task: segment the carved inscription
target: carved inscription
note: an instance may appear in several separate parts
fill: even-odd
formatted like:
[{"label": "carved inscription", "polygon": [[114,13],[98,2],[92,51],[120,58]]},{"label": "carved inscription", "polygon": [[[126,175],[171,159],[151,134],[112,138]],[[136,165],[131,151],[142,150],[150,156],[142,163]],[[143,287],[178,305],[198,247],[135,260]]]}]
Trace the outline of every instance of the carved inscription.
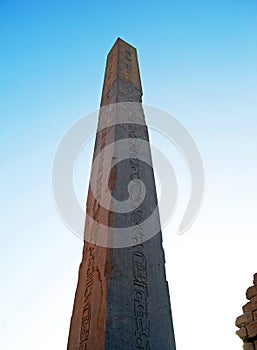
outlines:
[{"label": "carved inscription", "polygon": [[[134,249],[132,256],[133,280],[133,297],[134,307],[135,331],[134,330],[135,338],[135,349],[144,350],[150,350],[150,320],[148,314],[148,294],[147,271],[147,261],[145,253],[144,255],[143,234],[142,226],[140,224],[143,218],[143,212],[144,208],[142,203],[142,194],[141,183],[140,181],[136,181],[131,191],[131,195],[132,199],[131,204],[131,220],[134,224],[135,227],[132,233],[134,242],[135,242]],[[140,145],[136,133],[136,124],[134,124],[136,116],[131,114],[128,125],[129,137],[130,167],[130,179],[133,180],[140,179],[140,164],[138,158],[138,154]]]},{"label": "carved inscription", "polygon": [[113,47],[108,56],[106,68],[104,87],[101,101],[101,105],[107,105],[119,102],[137,102],[141,101],[142,90],[139,73],[136,51],[135,48],[128,45],[124,42],[118,38],[117,44]]},{"label": "carved inscription", "polygon": [[147,266],[146,257],[143,252],[143,244],[138,244],[140,245],[135,246],[135,250],[132,255],[133,279],[133,288],[134,308],[135,330],[135,349],[145,350],[146,349],[150,349],[150,320],[148,316],[148,297],[147,274]]},{"label": "carved inscription", "polygon": [[91,214],[93,219],[93,224],[86,234],[91,234],[90,242],[95,242],[96,246],[90,244],[85,254],[86,273],[86,277],[83,296],[83,309],[81,322],[80,337],[79,350],[84,350],[88,349],[88,343],[91,344],[89,339],[93,336],[89,337],[91,325],[91,320],[95,318],[93,314],[96,310],[94,297],[92,295],[92,291],[95,290],[95,283],[97,283],[99,271],[95,261],[95,256],[98,256],[97,246],[98,234],[99,233],[102,216],[101,200],[103,180],[105,150],[107,137],[107,129],[103,129],[97,133],[96,147],[94,156],[97,156],[97,166],[95,192],[91,192],[93,196],[93,205]]},{"label": "carved inscription", "polygon": [[91,305],[92,301],[91,299],[92,289],[94,281],[95,264],[94,247],[89,247],[88,253],[89,253],[87,264],[86,280],[85,285],[84,296],[83,294],[84,299],[83,301],[84,303],[81,326],[80,335],[80,343],[79,350],[86,350],[88,341],[91,323]]},{"label": "carved inscription", "polygon": [[[147,308],[148,300],[147,277],[146,266],[146,261],[145,256],[142,251],[140,252],[139,250],[135,252],[134,251],[132,260],[133,262],[133,274],[134,280],[133,284],[134,296],[134,310],[135,326],[136,324],[135,331],[136,341],[135,348],[143,350],[150,349],[150,344],[149,340],[150,332],[150,321],[148,317],[148,312]],[[144,248],[139,246],[138,246],[137,249]]]},{"label": "carved inscription", "polygon": [[96,187],[94,195],[93,207],[92,211],[93,223],[91,230],[92,231],[87,233],[91,235],[90,240],[90,241],[95,243],[96,244],[97,244],[97,240],[99,233],[100,226],[99,225],[99,221],[101,224],[101,204],[100,206],[101,201],[102,185],[104,167],[103,166],[105,153],[104,149],[106,144],[106,139],[107,131],[103,130],[97,134],[97,150],[99,153],[97,168],[96,179]]}]

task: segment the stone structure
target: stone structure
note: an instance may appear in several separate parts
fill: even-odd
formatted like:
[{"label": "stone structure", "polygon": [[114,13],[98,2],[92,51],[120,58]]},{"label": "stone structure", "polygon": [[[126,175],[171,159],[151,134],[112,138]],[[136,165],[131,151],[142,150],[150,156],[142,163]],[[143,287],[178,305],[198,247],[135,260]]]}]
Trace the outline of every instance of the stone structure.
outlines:
[{"label": "stone structure", "polygon": [[[157,206],[157,201],[153,171],[152,167],[139,159],[140,148],[143,142],[148,144],[145,156],[151,159],[148,133],[141,104],[142,91],[136,49],[122,40],[118,38],[108,55],[101,104],[104,109],[100,111],[93,160],[96,164],[95,173],[92,170],[87,202],[87,218],[85,228],[85,240],[69,333],[68,350],[118,350],[122,349],[175,350],[175,343],[168,287],[165,274],[165,260],[162,245],[162,237],[158,215],[155,224],[158,229],[155,235],[148,237],[147,227],[142,224],[153,213]],[[128,184],[134,180],[130,193],[132,206],[130,212],[118,212],[115,208],[115,203],[111,200],[108,209],[101,204],[106,191],[119,201],[126,201],[128,197]],[[113,232],[125,227],[134,229],[133,244],[117,248],[114,237]],[[123,140],[123,146],[129,157],[112,167],[113,162],[121,151],[118,141]],[[122,105],[116,103],[136,102],[140,106],[131,112],[124,110]],[[108,184],[108,188],[104,187],[103,176],[111,168]],[[127,119],[121,123],[116,123],[119,113],[123,113]],[[101,235],[107,238],[105,243],[98,241]],[[143,192],[142,183],[145,187],[145,198],[141,198]],[[94,181],[96,192],[91,188]],[[108,145],[110,150],[105,152]]]},{"label": "stone structure", "polygon": [[236,326],[240,329],[235,333],[243,340],[244,344],[243,346],[244,350],[257,350],[257,272],[253,277],[253,286],[249,287],[246,292],[246,297],[249,301],[243,306],[242,311],[243,309],[243,314],[236,319]]}]

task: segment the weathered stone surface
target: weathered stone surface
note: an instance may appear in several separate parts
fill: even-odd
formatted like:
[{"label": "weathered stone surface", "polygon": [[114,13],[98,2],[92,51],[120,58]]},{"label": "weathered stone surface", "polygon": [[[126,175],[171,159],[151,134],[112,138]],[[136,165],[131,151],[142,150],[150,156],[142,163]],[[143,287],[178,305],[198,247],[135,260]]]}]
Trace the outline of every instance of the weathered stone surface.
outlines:
[{"label": "weathered stone surface", "polygon": [[257,296],[256,296],[252,298],[251,301],[251,307],[252,311],[253,311],[257,310]]},{"label": "weathered stone surface", "polygon": [[[236,318],[236,326],[240,328],[236,333],[244,342],[244,350],[257,350],[257,304],[256,285],[249,287],[246,292],[246,296],[250,301],[245,304],[242,309],[243,309],[244,314]],[[254,276],[254,284],[256,281],[257,273]]]},{"label": "weathered stone surface", "polygon": [[251,306],[251,305],[250,301],[246,303],[242,308],[242,309],[244,313],[251,312],[252,311]]},{"label": "weathered stone surface", "polygon": [[257,336],[257,321],[252,321],[254,322],[251,322],[247,325],[246,325],[248,337],[251,338],[253,338]]},{"label": "weathered stone surface", "polygon": [[257,310],[253,312],[253,319],[256,320],[257,320]]},{"label": "weathered stone surface", "polygon": [[107,293],[107,287],[105,275],[105,268],[107,251],[105,248],[89,244],[87,244],[84,249],[82,262],[80,266],[78,284],[74,302],[73,313],[71,321],[70,332],[68,344],[68,349],[104,349],[104,343],[105,339],[104,335],[106,311],[106,305],[105,301]]},{"label": "weathered stone surface", "polygon": [[246,327],[242,327],[237,331],[236,332],[236,333],[240,338],[244,340],[245,339],[247,338],[247,331]]},{"label": "weathered stone surface", "polygon": [[250,300],[255,296],[257,296],[257,288],[256,286],[252,286],[248,288],[246,292],[246,297],[249,301]]},{"label": "weathered stone surface", "polygon": [[[142,90],[136,49],[122,40],[118,39],[108,54],[102,95],[101,102],[101,106],[107,105],[111,103],[128,102],[141,102]],[[132,90],[137,93],[136,94],[132,94]]]},{"label": "weathered stone surface", "polygon": [[246,350],[255,350],[254,344],[252,343],[246,343],[243,345],[243,349]]},{"label": "weathered stone surface", "polygon": [[246,325],[253,320],[253,317],[252,312],[247,312],[249,313],[246,313],[237,317],[236,322],[236,326],[240,328],[241,327]]},{"label": "weathered stone surface", "polygon": [[[145,241],[137,239],[148,232],[143,232],[140,225],[152,212],[157,205],[157,200],[152,167],[139,161],[137,151],[141,139],[148,142],[148,132],[144,120],[143,108],[139,107],[134,117],[143,121],[142,126],[128,119],[124,124],[107,127],[97,133],[93,160],[98,160],[96,188],[96,194],[89,187],[87,203],[87,214],[93,219],[93,223],[86,221],[85,228],[85,241],[82,262],[80,266],[78,283],[71,322],[68,346],[68,350],[111,350],[130,349],[175,350],[175,343],[169,297],[169,292],[165,274],[165,260],[162,245],[162,235],[160,229],[154,237]],[[105,125],[106,119],[115,121],[120,110],[112,104],[122,102],[141,102],[142,92],[136,49],[119,38],[108,55],[101,102],[101,106],[108,106],[108,115],[101,111],[99,117],[99,127]],[[111,201],[109,210],[101,206],[101,200],[104,193],[109,190],[114,198],[119,198],[120,202],[127,198],[127,186],[132,179],[141,180],[145,185],[147,190],[145,198],[141,206],[133,208],[130,213],[117,213]],[[112,239],[112,228],[122,228],[125,224],[126,228],[137,225],[138,231],[135,235],[135,245],[124,248],[110,248],[100,247],[97,240],[93,244],[87,242],[92,240],[101,229],[108,239]],[[127,152],[130,157],[113,168],[110,174],[108,188],[103,188],[101,180],[106,169],[103,164],[109,164],[109,168],[120,150],[116,145],[118,140],[133,139],[133,144],[127,143]],[[111,147],[108,156],[100,158],[107,144]],[[139,186],[131,195],[136,200],[141,190]],[[106,225],[106,232],[100,227],[100,223]],[[150,145],[145,152],[150,158]],[[91,177],[91,183],[95,180]]]},{"label": "weathered stone surface", "polygon": [[257,285],[257,273],[255,273],[253,277],[253,283],[256,287]]}]

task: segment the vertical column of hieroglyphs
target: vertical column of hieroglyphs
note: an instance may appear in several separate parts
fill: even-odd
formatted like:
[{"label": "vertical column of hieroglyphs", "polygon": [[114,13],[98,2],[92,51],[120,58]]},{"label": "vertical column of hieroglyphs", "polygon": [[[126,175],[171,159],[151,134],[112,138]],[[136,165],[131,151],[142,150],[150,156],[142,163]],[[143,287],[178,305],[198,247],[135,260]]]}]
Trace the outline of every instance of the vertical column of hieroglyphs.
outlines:
[{"label": "vertical column of hieroglyphs", "polygon": [[243,307],[243,314],[236,319],[236,325],[239,329],[236,333],[244,342],[243,346],[244,350],[257,350],[257,272],[253,278],[253,286],[249,287],[246,292],[246,297],[248,301]]},{"label": "vertical column of hieroglyphs", "polygon": [[[77,289],[75,296],[68,343],[68,350],[104,349],[105,336],[107,287],[106,282],[106,273],[111,267],[108,263],[109,249],[104,247],[100,236],[108,233],[102,230],[108,231],[109,219],[109,211],[101,206],[101,198],[104,192],[102,180],[105,172],[105,162],[111,162],[110,155],[110,153],[106,154],[105,147],[114,141],[114,127],[105,128],[103,124],[106,119],[106,115],[102,115],[102,110],[99,115],[98,131],[96,136],[93,160],[96,162],[95,167],[96,171],[91,174],[91,177],[87,200],[87,218],[85,226],[85,240],[81,265],[80,265]],[[117,64],[117,47],[114,46],[108,57],[106,66],[104,87],[102,97],[102,105],[110,104],[115,102],[116,95],[115,91],[116,77],[115,67]],[[114,118],[114,114],[112,110],[109,111],[109,118]],[[99,246],[98,238],[101,241]],[[93,181],[95,185],[92,186]]]},{"label": "vertical column of hieroglyphs", "polygon": [[[130,193],[132,201],[130,211],[126,213],[114,212],[113,224],[116,228],[131,227],[131,233],[134,237],[134,245],[126,248],[113,249],[111,256],[112,262],[112,277],[107,282],[106,339],[104,348],[109,350],[118,349],[152,349],[175,350],[175,345],[171,314],[168,288],[165,275],[165,264],[162,243],[162,236],[160,231],[152,238],[144,242],[143,238],[147,236],[147,227],[143,228],[142,224],[152,213],[157,205],[156,191],[152,167],[140,160],[139,153],[143,144],[149,141],[148,134],[141,102],[142,91],[136,49],[119,39],[116,44],[118,49],[117,74],[117,103],[138,102],[138,106],[130,109],[126,106],[118,105],[116,118],[118,122],[115,128],[115,141],[122,140],[127,152],[127,159],[116,165],[115,173],[115,183],[112,190],[112,195],[121,201],[126,200],[128,195],[128,185],[131,180],[135,180]],[[146,159],[150,159],[150,144],[144,151]],[[114,158],[119,152],[120,144],[115,143],[114,150]],[[146,189],[146,196],[142,199],[142,182]],[[123,120],[122,124],[118,123]]]}]

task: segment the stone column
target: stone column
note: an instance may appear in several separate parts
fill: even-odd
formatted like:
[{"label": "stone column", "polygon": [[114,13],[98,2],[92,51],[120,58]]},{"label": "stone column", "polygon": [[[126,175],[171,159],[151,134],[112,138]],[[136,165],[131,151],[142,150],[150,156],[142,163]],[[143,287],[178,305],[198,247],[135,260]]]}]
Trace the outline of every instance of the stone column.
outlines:
[{"label": "stone column", "polygon": [[[98,130],[95,145],[93,161],[95,165],[92,170],[87,202],[87,218],[85,228],[85,240],[82,261],[80,266],[78,283],[71,322],[68,344],[68,350],[113,350],[128,349],[175,350],[175,343],[168,287],[165,274],[165,262],[160,225],[157,207],[157,201],[153,170],[151,164],[151,155],[147,128],[141,103],[142,91],[136,49],[122,40],[118,38],[108,55],[101,101],[102,108],[99,114]],[[117,232],[121,234],[121,243],[124,228],[131,229],[132,244],[120,243]],[[129,212],[119,212],[120,202],[125,202],[130,195],[130,206]],[[154,213],[156,213],[150,227],[143,224]],[[124,152],[128,157],[116,164],[115,162]],[[103,181],[105,173],[109,171],[108,186]],[[148,235],[154,225],[157,233],[149,238]],[[112,200],[107,195],[108,191],[112,194]],[[103,206],[103,200],[107,201],[108,206]],[[142,153],[146,162],[141,160]]]}]

